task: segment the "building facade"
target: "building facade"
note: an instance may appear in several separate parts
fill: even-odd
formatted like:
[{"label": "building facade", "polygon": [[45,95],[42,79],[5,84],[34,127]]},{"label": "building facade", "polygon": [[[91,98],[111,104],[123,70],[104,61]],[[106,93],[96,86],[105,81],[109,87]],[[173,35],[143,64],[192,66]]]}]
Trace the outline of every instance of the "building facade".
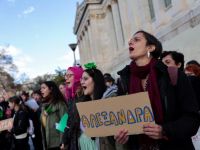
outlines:
[{"label": "building facade", "polygon": [[109,72],[115,75],[117,71],[123,68],[127,64],[129,64],[130,60],[128,54],[128,41],[135,32],[142,29],[147,31],[159,38],[163,45],[164,50],[176,50],[184,54],[186,62],[192,59],[200,60],[200,44],[198,36],[200,33],[200,0],[85,0],[80,4],[77,3],[77,8],[74,28],[74,32],[77,36],[80,55],[80,61],[82,65],[89,62],[96,62],[98,68],[105,72]]}]

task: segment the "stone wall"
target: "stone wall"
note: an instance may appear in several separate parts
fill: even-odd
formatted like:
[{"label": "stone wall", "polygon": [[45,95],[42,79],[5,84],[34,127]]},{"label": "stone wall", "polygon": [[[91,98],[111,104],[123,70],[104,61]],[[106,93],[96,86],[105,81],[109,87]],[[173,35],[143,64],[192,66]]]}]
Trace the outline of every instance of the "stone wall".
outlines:
[{"label": "stone wall", "polygon": [[76,34],[80,53],[80,59],[81,65],[92,61],[96,62],[98,67],[104,72],[110,72],[114,74],[124,66],[130,62],[128,55],[128,41],[133,34],[138,30],[142,29],[152,33],[158,37],[162,41],[164,50],[178,50],[184,54],[187,61],[191,59],[196,59],[200,62],[200,42],[198,42],[198,36],[200,33],[200,0],[180,0],[182,1],[173,0],[171,5],[169,7],[165,8],[163,0],[153,0],[153,5],[155,13],[155,18],[151,20],[149,9],[149,5],[148,0],[86,0],[82,3],[77,5],[77,10],[74,28],[74,33]]}]

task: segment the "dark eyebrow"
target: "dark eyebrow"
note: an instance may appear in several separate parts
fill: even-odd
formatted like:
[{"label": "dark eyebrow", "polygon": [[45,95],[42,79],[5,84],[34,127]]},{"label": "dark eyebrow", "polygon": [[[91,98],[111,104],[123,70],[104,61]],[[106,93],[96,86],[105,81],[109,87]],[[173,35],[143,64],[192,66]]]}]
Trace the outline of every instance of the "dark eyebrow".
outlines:
[{"label": "dark eyebrow", "polygon": [[143,37],[141,37],[135,36],[137,37],[133,37],[133,39],[141,39]]}]

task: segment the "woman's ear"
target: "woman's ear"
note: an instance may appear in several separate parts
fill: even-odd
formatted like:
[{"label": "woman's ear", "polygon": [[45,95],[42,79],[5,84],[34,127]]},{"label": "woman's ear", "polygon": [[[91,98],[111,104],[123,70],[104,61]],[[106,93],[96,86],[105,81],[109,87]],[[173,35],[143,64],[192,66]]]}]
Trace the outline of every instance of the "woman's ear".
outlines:
[{"label": "woman's ear", "polygon": [[149,45],[148,47],[148,51],[151,52],[153,52],[155,49],[156,48],[155,45]]},{"label": "woman's ear", "polygon": [[49,89],[51,93],[53,91],[53,87],[51,87]]},{"label": "woman's ear", "polygon": [[177,67],[178,66],[179,69],[181,67],[182,63],[178,63]]}]

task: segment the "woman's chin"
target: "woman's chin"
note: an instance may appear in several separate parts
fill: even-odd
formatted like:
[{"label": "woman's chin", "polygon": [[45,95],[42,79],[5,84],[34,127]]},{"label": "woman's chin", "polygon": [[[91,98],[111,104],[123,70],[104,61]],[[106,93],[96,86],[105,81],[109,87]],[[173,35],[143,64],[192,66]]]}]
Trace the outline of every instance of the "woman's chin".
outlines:
[{"label": "woman's chin", "polygon": [[72,86],[70,83],[68,86],[67,84],[67,88],[71,88]]},{"label": "woman's chin", "polygon": [[84,92],[84,95],[88,95],[88,93],[86,92]]},{"label": "woman's chin", "polygon": [[129,57],[131,60],[135,60],[135,57],[131,55],[129,55]]}]

